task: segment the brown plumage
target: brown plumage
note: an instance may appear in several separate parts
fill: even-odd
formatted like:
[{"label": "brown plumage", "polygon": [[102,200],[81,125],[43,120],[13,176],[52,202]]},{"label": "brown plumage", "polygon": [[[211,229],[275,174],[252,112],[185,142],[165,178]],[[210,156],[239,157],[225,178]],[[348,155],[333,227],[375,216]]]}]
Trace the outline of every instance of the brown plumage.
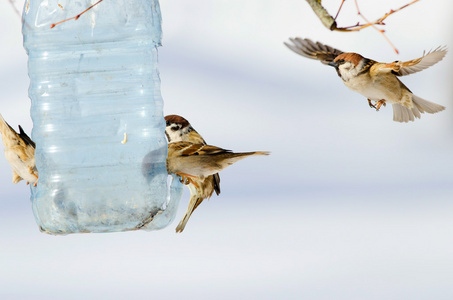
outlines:
[{"label": "brown plumage", "polygon": [[[346,86],[350,89],[361,94],[366,97],[370,106],[378,110],[383,105],[390,103],[393,107],[393,121],[404,122],[413,121],[417,118],[421,118],[421,113],[436,113],[445,109],[444,106],[425,100],[413,94],[397,77],[412,74],[425,69],[440,61],[445,57],[447,51],[444,47],[439,47],[431,51],[419,58],[404,62],[398,61],[390,63],[381,63],[371,59],[366,58],[357,53],[350,52],[346,53],[342,51],[326,45],[306,39],[295,38],[290,40],[293,44],[285,43],[286,46],[298,54],[308,58],[319,60],[323,63],[334,67]],[[375,105],[371,104],[373,100],[377,103]]]},{"label": "brown plumage", "polygon": [[[169,158],[173,156],[176,152],[181,151],[182,161],[177,162],[184,165],[185,161],[193,163],[193,160],[188,156],[192,155],[205,157],[205,160],[216,162],[214,152],[232,152],[227,150],[212,146],[208,146],[205,141],[201,136],[191,125],[185,118],[177,115],[169,115],[165,117],[166,123],[166,133],[169,143]],[[210,198],[215,190],[218,196],[220,192],[220,178],[218,173],[201,178],[191,174],[181,174],[184,178],[183,182],[187,185],[190,191],[190,198],[189,205],[182,219],[176,228],[176,232],[182,232],[193,212],[204,200]],[[203,166],[205,162],[198,162],[194,163]],[[212,157],[206,154],[211,150]],[[166,167],[170,170],[172,166],[171,164]],[[185,147],[190,145],[190,147]]]},{"label": "brown plumage", "polygon": [[5,156],[12,168],[13,176],[13,183],[17,183],[22,180],[26,180],[29,183],[37,185],[38,173],[35,162],[35,144],[19,125],[19,133],[17,133],[4,119],[0,113],[0,130],[5,148]]},{"label": "brown plumage", "polygon": [[343,60],[352,62],[354,65],[358,65],[361,61],[363,58],[360,54],[354,53],[343,53],[339,55],[334,59],[334,62],[337,62]]},{"label": "brown plumage", "polygon": [[[176,232],[182,232],[189,219],[193,212],[205,199],[209,199],[215,191],[218,196],[220,193],[220,177],[218,173],[208,176],[204,179],[192,178],[192,183],[189,181],[185,182],[190,191],[190,198],[189,205],[182,219],[176,228]],[[165,132],[169,143],[174,142],[190,142],[196,144],[206,145],[205,141],[202,137],[191,125],[186,119],[178,115],[168,115],[165,117],[166,125],[166,130]]]},{"label": "brown plumage", "polygon": [[190,199],[189,204],[183,217],[180,221],[175,230],[178,233],[182,232],[185,228],[186,225],[195,209],[206,199],[208,199],[212,196],[214,189],[214,182],[212,179],[212,174],[204,179],[200,179],[196,177],[193,177],[187,180],[186,184],[189,189],[190,193]]},{"label": "brown plumage", "polygon": [[[200,134],[198,133],[186,119],[178,115],[165,115],[166,126],[166,130],[165,132],[169,143],[174,142],[181,142],[181,141],[205,145],[207,144]],[[212,183],[215,191],[218,196],[221,192],[220,187],[220,178],[219,174],[215,174],[204,180],[214,181]],[[209,198],[212,194],[212,191],[209,196]]]}]

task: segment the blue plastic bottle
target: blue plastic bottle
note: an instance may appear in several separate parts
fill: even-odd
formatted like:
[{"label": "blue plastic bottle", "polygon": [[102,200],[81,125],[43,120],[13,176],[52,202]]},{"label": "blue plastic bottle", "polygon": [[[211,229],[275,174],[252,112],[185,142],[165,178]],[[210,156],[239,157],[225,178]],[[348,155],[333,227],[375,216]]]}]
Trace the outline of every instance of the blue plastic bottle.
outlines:
[{"label": "blue plastic bottle", "polygon": [[36,143],[36,162],[39,175],[37,186],[32,188],[32,206],[38,224],[42,231],[53,234],[64,234],[80,232],[109,232],[141,229],[152,230],[164,227],[172,221],[182,192],[182,186],[178,180],[173,178],[170,189],[165,163],[167,154],[167,143],[164,132],[163,105],[160,90],[160,80],[157,68],[157,49],[161,41],[161,18],[158,0],[105,0],[84,14],[77,20],[71,20],[51,28],[51,24],[76,16],[93,3],[85,0],[53,0],[29,1],[25,3],[23,31],[25,48],[29,56],[28,68],[30,80],[31,115],[33,122],[32,138]]}]

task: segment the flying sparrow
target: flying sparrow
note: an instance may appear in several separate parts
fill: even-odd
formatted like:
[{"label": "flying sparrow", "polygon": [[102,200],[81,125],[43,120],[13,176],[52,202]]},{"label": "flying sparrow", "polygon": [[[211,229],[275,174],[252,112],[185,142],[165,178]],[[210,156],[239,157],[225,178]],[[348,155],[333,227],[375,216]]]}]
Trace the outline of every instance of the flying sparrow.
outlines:
[{"label": "flying sparrow", "polygon": [[188,184],[191,194],[189,206],[184,217],[178,225],[176,229],[177,232],[182,232],[193,210],[205,199],[207,194],[204,190],[207,187],[212,189],[212,181],[205,181],[209,176],[217,173],[236,162],[249,156],[260,155],[268,155],[270,152],[259,151],[255,152],[237,153],[232,152],[232,151],[209,145],[199,144],[195,144],[187,142],[173,142],[168,144],[168,153],[166,165],[168,173],[173,173],[182,177],[184,182]]},{"label": "flying sparrow", "polygon": [[28,185],[30,183],[36,186],[38,178],[38,172],[36,168],[34,151],[35,153],[35,144],[23,130],[19,124],[19,133],[16,132],[4,119],[0,113],[0,130],[5,148],[5,156],[12,168],[13,174],[13,183],[17,183],[22,180],[26,180]]},{"label": "flying sparrow", "polygon": [[[190,191],[190,200],[189,205],[182,219],[176,228],[176,232],[182,232],[190,217],[193,212],[205,199],[209,199],[215,191],[218,196],[220,193],[220,178],[218,173],[208,176],[204,179],[193,178],[192,180],[195,184],[188,182],[187,185]],[[166,128],[165,132],[169,143],[176,142],[190,142],[190,143],[206,145],[205,141],[201,136],[191,125],[186,119],[178,115],[169,115],[165,117],[166,124]]]},{"label": "flying sparrow", "polygon": [[[285,43],[286,46],[298,54],[305,57],[319,60],[323,63],[334,67],[346,86],[350,89],[361,94],[367,98],[369,105],[378,111],[380,107],[388,102],[392,104],[393,108],[393,121],[402,122],[414,121],[414,117],[420,118],[420,113],[436,113],[445,109],[445,107],[423,99],[413,94],[397,77],[407,75],[421,71],[433,65],[443,59],[447,52],[445,48],[439,47],[433,51],[431,51],[419,58],[404,62],[398,61],[391,63],[381,63],[364,57],[359,54],[350,52],[346,53],[326,45],[306,39],[296,38],[290,40],[293,44]],[[370,101],[376,101],[375,105]]]}]

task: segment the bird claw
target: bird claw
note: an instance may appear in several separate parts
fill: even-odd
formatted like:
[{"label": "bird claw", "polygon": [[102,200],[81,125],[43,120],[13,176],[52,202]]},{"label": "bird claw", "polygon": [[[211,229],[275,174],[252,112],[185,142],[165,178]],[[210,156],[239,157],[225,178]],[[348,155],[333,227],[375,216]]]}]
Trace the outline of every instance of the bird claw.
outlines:
[{"label": "bird claw", "polygon": [[384,100],[380,100],[376,102],[376,111],[380,111],[379,110],[383,104],[384,108],[386,105],[386,101]]},{"label": "bird claw", "polygon": [[368,105],[369,103],[370,108],[372,108],[376,109],[376,106],[373,104],[372,103],[370,99],[366,99],[368,100]]},{"label": "bird claw", "polygon": [[194,186],[198,188],[198,186],[191,178],[191,177],[196,178],[195,176],[183,173],[177,173],[176,175],[180,176],[180,182],[184,184],[185,185],[193,184]]},{"label": "bird claw", "polygon": [[190,183],[189,180],[189,178],[185,176],[180,176],[179,180],[182,184],[187,185]]},{"label": "bird claw", "polygon": [[368,103],[370,107],[376,109],[374,110],[379,111],[379,110],[383,104],[384,108],[386,105],[386,100],[380,100],[378,101],[374,104],[373,105],[370,99],[366,99],[368,100]]}]

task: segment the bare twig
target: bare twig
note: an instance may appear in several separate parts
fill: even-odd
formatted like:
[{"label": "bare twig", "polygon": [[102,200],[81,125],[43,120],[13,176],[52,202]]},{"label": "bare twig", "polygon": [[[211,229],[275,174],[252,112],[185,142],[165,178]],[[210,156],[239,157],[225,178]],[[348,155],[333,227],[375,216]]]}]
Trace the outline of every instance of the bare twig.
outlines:
[{"label": "bare twig", "polygon": [[9,0],[9,2],[13,8],[16,14],[21,18],[22,18],[20,11],[19,11],[15,5],[15,1],[11,0]]},{"label": "bare twig", "polygon": [[390,10],[390,12],[386,14],[382,17],[374,22],[377,24],[382,23],[384,26],[385,24],[381,22],[384,21],[386,18],[394,13],[399,11],[419,1],[420,0],[415,0],[395,10]]},{"label": "bare twig", "polygon": [[[18,8],[16,7],[15,2],[14,0],[8,0],[8,1],[12,7],[14,11],[20,19],[22,24],[28,28],[30,28],[31,27],[27,24],[26,24],[22,15]],[[28,12],[29,1],[27,1],[24,9],[26,14],[27,11]]]},{"label": "bare twig", "polygon": [[82,15],[92,8],[97,5],[104,0],[99,0],[99,1],[89,7],[79,14],[74,17],[63,20],[58,22],[51,25],[50,28],[53,28],[58,25],[65,22],[73,19],[76,20]]},{"label": "bare twig", "polygon": [[[358,16],[359,14],[367,24],[363,25],[362,28],[362,29],[367,27],[370,26],[372,27],[380,33],[381,33],[385,40],[390,44],[393,49],[397,54],[399,53],[395,46],[393,44],[387,37],[385,34],[385,31],[377,28],[376,25],[381,25],[383,24],[382,21],[391,14],[395,12],[395,11],[392,10],[385,16],[372,23],[361,13],[359,8],[358,5],[357,0],[355,0],[355,4],[357,9]],[[415,0],[413,3],[420,0]]]},{"label": "bare twig", "polygon": [[346,0],[342,0],[342,1],[335,17],[334,20],[336,20],[341,10],[343,5]]},{"label": "bare twig", "polygon": [[385,31],[376,27],[376,25],[385,25],[384,20],[391,15],[419,1],[420,0],[415,0],[395,10],[392,9],[382,17],[371,23],[360,11],[357,0],[354,0],[358,15],[362,17],[362,19],[367,23],[363,24],[358,23],[354,25],[345,27],[337,27],[336,20],[344,3],[347,0],[342,0],[338,11],[334,19],[321,4],[321,0],[306,0],[312,8],[315,13],[321,21],[329,30],[336,31],[341,31],[345,32],[354,31],[359,31],[368,27],[372,27],[383,35],[384,39],[389,43],[396,53],[398,53],[398,51],[384,33]]}]

